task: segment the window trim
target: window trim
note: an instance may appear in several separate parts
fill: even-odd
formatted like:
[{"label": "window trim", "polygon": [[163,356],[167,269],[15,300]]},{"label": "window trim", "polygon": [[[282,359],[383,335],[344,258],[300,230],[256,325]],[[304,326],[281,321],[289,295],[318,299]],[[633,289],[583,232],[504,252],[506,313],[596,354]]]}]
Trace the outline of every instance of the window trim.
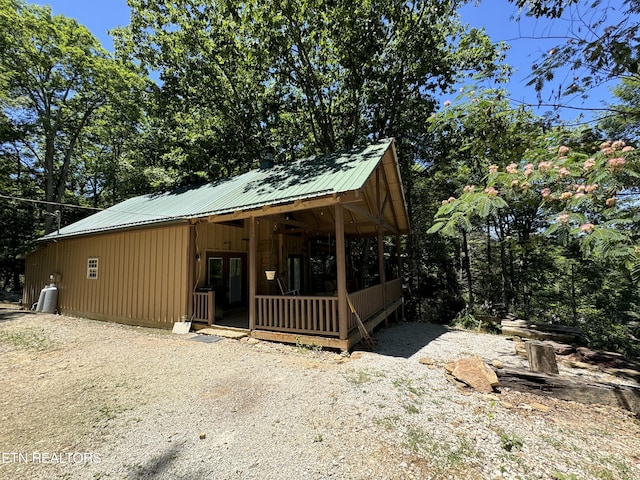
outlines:
[{"label": "window trim", "polygon": [[93,280],[97,280],[98,278],[99,265],[99,261],[98,257],[89,257],[87,261],[87,279]]}]

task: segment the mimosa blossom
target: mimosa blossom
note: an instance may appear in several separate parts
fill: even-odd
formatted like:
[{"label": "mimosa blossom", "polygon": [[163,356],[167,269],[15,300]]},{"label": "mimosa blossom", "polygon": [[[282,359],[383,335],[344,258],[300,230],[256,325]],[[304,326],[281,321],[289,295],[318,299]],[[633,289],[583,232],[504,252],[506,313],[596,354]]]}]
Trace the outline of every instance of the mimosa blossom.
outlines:
[{"label": "mimosa blossom", "polygon": [[551,162],[543,161],[538,164],[538,170],[541,172],[546,172],[550,170],[551,170],[552,166]]},{"label": "mimosa blossom", "polygon": [[506,172],[510,174],[516,174],[517,172],[517,165],[514,163],[510,163],[506,168]]},{"label": "mimosa blossom", "polygon": [[524,172],[525,176],[529,176],[533,174],[534,170],[534,166],[531,162],[524,167]]},{"label": "mimosa blossom", "polygon": [[560,214],[556,219],[557,223],[564,225],[567,225],[569,220],[569,215],[567,214]]},{"label": "mimosa blossom", "polygon": [[513,187],[514,188],[519,186],[519,181],[517,180],[513,180],[511,183],[511,187]]},{"label": "mimosa blossom", "polygon": [[586,171],[588,171],[592,169],[595,165],[595,163],[596,163],[594,158],[589,158],[584,162],[583,169]]},{"label": "mimosa blossom", "polygon": [[493,164],[489,166],[489,173],[493,174],[498,172],[499,168],[497,165]]},{"label": "mimosa blossom", "polygon": [[560,146],[558,149],[558,154],[561,158],[562,157],[566,156],[570,149],[566,146]]},{"label": "mimosa blossom", "polygon": [[627,152],[631,152],[635,150],[635,148],[631,146],[624,146],[626,147],[622,148],[622,152],[627,153]]},{"label": "mimosa blossom", "polygon": [[613,142],[611,146],[614,150],[622,149],[624,148],[626,144],[624,141],[618,140],[614,142]]},{"label": "mimosa blossom", "polygon": [[484,190],[484,193],[491,197],[494,197],[498,195],[498,191],[493,187],[489,187]]},{"label": "mimosa blossom", "polygon": [[605,202],[606,206],[611,208],[612,207],[616,205],[617,199],[616,197],[609,197]]},{"label": "mimosa blossom", "polygon": [[623,157],[615,157],[617,158],[612,158],[608,160],[608,163],[610,170],[612,173],[621,171],[626,161]]},{"label": "mimosa blossom", "polygon": [[475,186],[473,185],[466,185],[463,190],[463,192],[467,193],[468,192],[473,192],[475,190]]},{"label": "mimosa blossom", "polygon": [[561,167],[558,171],[558,175],[561,177],[568,176],[570,175],[570,171],[565,167]]},{"label": "mimosa blossom", "polygon": [[549,188],[545,188],[541,190],[541,194],[543,198],[546,198],[550,196],[551,194],[551,190]]},{"label": "mimosa blossom", "polygon": [[560,200],[564,201],[569,199],[574,195],[570,192],[563,192],[560,196]]},{"label": "mimosa blossom", "polygon": [[591,193],[597,190],[599,186],[596,182],[595,184],[585,186],[584,191],[587,193]]},{"label": "mimosa blossom", "polygon": [[587,223],[585,224],[580,225],[580,230],[583,232],[588,234],[593,232],[596,226],[590,223]]}]

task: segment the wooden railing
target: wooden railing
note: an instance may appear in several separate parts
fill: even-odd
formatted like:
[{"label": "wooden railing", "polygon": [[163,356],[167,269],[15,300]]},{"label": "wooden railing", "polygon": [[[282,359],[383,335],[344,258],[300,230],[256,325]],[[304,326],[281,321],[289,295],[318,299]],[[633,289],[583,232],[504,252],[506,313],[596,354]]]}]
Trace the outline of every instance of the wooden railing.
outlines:
[{"label": "wooden railing", "polygon": [[214,323],[215,319],[215,291],[210,291],[206,292],[194,292],[193,297],[193,321],[202,321],[206,322],[210,325]]},{"label": "wooden railing", "polygon": [[337,308],[338,298],[331,296],[279,296],[257,295],[256,329],[271,330],[294,333],[309,334],[317,334],[327,336],[339,336],[339,326]]},{"label": "wooden railing", "polygon": [[[363,322],[367,320],[386,306],[400,299],[402,295],[402,286],[401,279],[399,278],[386,282],[384,286],[380,284],[361,290],[349,294],[349,298],[355,310],[360,318]],[[357,321],[354,315],[350,315],[348,321],[348,327],[349,331],[357,327]]]},{"label": "wooden railing", "polygon": [[[255,329],[292,333],[309,334],[327,336],[339,336],[338,305],[338,296],[331,296],[256,295],[256,316]],[[350,301],[363,322],[380,312],[387,306],[399,300],[402,295],[401,279],[393,279],[384,285],[377,285],[349,294]],[[347,322],[349,331],[357,327],[355,315],[350,314]]]}]

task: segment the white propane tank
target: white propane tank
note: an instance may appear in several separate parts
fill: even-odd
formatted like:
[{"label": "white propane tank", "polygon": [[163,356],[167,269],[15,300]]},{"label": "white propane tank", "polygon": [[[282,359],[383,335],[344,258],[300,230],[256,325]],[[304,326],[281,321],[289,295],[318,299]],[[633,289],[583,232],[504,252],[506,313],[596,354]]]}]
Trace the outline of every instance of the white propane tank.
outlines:
[{"label": "white propane tank", "polygon": [[55,313],[57,304],[58,290],[55,284],[50,284],[41,291],[36,309],[37,312],[50,313]]}]

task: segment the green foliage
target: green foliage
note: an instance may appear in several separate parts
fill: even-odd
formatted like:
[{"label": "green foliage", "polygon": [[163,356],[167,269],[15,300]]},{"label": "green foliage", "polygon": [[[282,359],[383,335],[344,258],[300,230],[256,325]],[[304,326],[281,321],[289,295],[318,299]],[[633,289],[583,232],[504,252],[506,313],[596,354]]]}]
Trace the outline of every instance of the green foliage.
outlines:
[{"label": "green foliage", "polygon": [[546,84],[554,79],[555,74],[569,69],[569,83],[560,86],[554,91],[556,102],[560,102],[562,97],[573,96],[577,93],[586,97],[589,89],[614,79],[633,78],[637,80],[640,73],[638,66],[639,31],[640,27],[635,16],[640,10],[640,3],[636,0],[625,0],[614,8],[605,2],[545,0],[528,1],[522,0],[510,0],[520,8],[522,14],[538,17],[562,18],[569,26],[563,37],[564,41],[545,52],[532,67],[530,84],[540,92]]}]

